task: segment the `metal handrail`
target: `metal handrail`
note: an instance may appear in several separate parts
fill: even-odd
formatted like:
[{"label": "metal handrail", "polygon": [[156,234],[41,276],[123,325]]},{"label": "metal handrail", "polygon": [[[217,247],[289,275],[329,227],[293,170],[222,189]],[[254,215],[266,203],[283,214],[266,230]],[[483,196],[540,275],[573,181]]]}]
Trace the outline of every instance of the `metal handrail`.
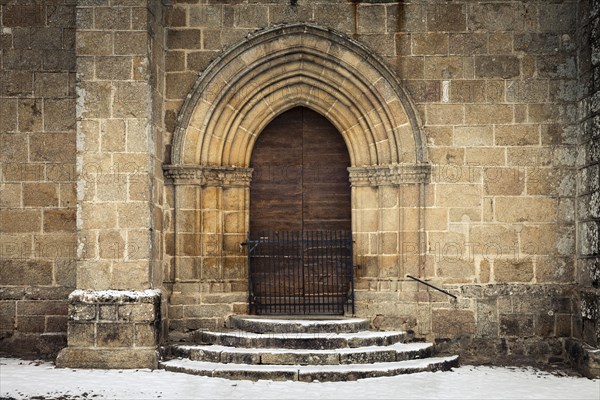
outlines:
[{"label": "metal handrail", "polygon": [[406,277],[407,277],[423,284],[434,289],[447,295],[455,299],[457,299],[457,296],[452,294],[447,291],[437,287],[427,282],[420,279],[407,274]]}]

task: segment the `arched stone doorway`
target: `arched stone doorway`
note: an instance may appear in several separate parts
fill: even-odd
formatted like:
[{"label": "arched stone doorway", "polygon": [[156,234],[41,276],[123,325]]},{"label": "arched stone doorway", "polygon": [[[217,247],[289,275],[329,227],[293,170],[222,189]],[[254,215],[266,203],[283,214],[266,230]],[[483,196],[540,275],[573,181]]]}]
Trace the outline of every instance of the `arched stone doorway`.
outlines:
[{"label": "arched stone doorway", "polygon": [[[251,156],[262,131],[275,118],[286,111],[300,106],[309,108],[328,119],[340,134],[347,147],[350,161],[349,178],[351,184],[352,230],[355,263],[361,266],[361,287],[379,287],[378,280],[399,276],[399,265],[409,263],[414,272],[424,267],[424,194],[429,175],[425,142],[414,106],[394,74],[362,44],[344,35],[310,24],[293,24],[270,28],[253,34],[227,51],[204,71],[192,88],[179,114],[172,144],[171,164],[163,167],[174,188],[174,225],[166,243],[172,261],[166,280],[172,282],[172,292],[188,304],[198,307],[221,323],[229,314],[247,312],[248,280],[247,260],[241,246],[250,228],[250,187],[253,176]],[[359,307],[357,313],[369,311]]]}]

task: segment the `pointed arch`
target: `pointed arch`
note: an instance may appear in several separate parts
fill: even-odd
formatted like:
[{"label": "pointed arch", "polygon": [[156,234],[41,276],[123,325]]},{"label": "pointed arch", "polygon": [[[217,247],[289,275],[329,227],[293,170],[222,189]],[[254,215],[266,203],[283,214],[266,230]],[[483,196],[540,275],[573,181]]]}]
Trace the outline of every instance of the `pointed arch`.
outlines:
[{"label": "pointed arch", "polygon": [[414,106],[392,72],[363,45],[346,36],[312,24],[294,24],[274,27],[252,34],[244,41],[232,47],[212,63],[198,78],[186,99],[177,120],[172,149],[172,166],[198,165],[212,167],[248,167],[253,146],[259,133],[276,116],[293,107],[304,106],[315,110],[330,120],[343,136],[349,151],[352,167],[406,164],[420,164],[427,161],[425,142]]}]

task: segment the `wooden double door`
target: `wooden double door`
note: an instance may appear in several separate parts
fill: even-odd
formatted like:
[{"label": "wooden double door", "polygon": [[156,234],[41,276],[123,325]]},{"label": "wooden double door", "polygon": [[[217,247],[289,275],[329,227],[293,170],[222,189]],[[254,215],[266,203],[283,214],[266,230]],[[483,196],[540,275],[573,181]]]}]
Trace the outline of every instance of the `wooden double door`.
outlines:
[{"label": "wooden double door", "polygon": [[347,148],[341,135],[327,119],[310,109],[299,107],[288,111],[275,118],[260,134],[251,156],[251,165],[254,169],[250,192],[250,232],[248,240],[249,272],[250,280],[249,303],[251,312],[258,314],[342,314],[354,305],[351,224],[351,195],[347,169],[350,164]]},{"label": "wooden double door", "polygon": [[350,166],[348,151],[341,135],[333,125],[324,117],[308,108],[298,107],[286,112],[275,118],[263,131],[257,140],[252,154],[250,166],[254,169],[250,192],[250,232],[273,231],[351,231],[351,194],[347,168]]}]

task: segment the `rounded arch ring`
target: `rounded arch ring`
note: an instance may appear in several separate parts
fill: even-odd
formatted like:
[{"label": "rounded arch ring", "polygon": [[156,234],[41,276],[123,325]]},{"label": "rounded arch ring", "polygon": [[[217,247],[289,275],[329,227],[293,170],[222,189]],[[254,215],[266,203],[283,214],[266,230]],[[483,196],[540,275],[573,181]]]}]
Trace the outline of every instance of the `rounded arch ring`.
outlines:
[{"label": "rounded arch ring", "polygon": [[288,109],[300,105],[311,108],[328,118],[342,134],[349,150],[352,167],[403,164],[419,164],[427,161],[425,142],[414,107],[393,73],[363,45],[346,36],[312,24],[292,24],[277,26],[257,32],[228,50],[211,64],[198,78],[187,97],[178,118],[174,134],[171,161],[173,165],[229,166],[248,167],[252,147],[261,129],[276,116]]}]

